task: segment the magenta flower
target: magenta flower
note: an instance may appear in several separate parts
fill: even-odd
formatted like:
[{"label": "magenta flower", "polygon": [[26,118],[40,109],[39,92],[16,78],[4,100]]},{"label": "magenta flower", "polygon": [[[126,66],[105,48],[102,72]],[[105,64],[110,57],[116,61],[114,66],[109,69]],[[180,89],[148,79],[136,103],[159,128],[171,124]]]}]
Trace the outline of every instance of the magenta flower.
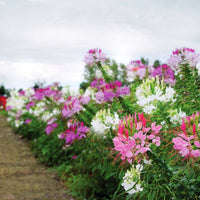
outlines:
[{"label": "magenta flower", "polygon": [[33,102],[31,102],[26,105],[26,109],[29,110],[31,106],[32,107],[36,104]]},{"label": "magenta flower", "polygon": [[104,87],[105,87],[106,82],[102,79],[104,78],[95,78],[91,83],[90,87],[93,88],[95,88],[99,90]]},{"label": "magenta flower", "polygon": [[179,154],[183,157],[187,159],[193,158],[200,157],[200,137],[199,139],[200,133],[200,126],[199,119],[200,113],[198,112],[195,113],[197,114],[192,114],[192,116],[188,116],[184,118],[183,119],[181,127],[180,126],[181,131],[178,135],[178,137],[173,138],[172,141],[174,144],[173,146],[175,150],[177,150]]},{"label": "magenta flower", "polygon": [[106,102],[110,102],[116,97],[122,97],[130,94],[130,90],[129,87],[125,86],[122,86],[122,83],[119,81],[109,82],[111,83],[100,82],[102,83],[100,86],[99,81],[98,83],[96,78],[92,83],[92,86],[99,90],[95,93],[96,101],[99,104]]},{"label": "magenta flower", "polygon": [[73,159],[75,160],[77,157],[76,155],[73,155],[72,158]]},{"label": "magenta flower", "polygon": [[90,99],[90,97],[89,96],[83,97],[82,96],[76,97],[70,96],[65,102],[65,103],[62,110],[62,114],[65,118],[69,118],[71,117],[82,110],[82,105],[87,104],[89,103]]},{"label": "magenta flower", "polygon": [[91,66],[99,62],[104,63],[106,60],[106,55],[101,51],[103,50],[99,49],[95,48],[97,49],[92,49],[88,51],[88,52],[85,56],[84,61],[86,64],[87,65]]},{"label": "magenta flower", "polygon": [[30,100],[41,100],[45,98],[46,97],[48,97],[55,101],[58,101],[62,96],[62,92],[58,90],[55,86],[49,86],[45,88],[40,88],[36,89],[36,90],[34,95],[30,97]]},{"label": "magenta flower", "polygon": [[26,119],[25,122],[25,124],[29,124],[33,121],[30,119]]},{"label": "magenta flower", "polygon": [[25,96],[25,91],[21,90],[20,92],[19,90],[19,96]]},{"label": "magenta flower", "polygon": [[147,151],[151,151],[151,149],[150,145],[152,144],[156,144],[156,146],[160,146],[160,137],[156,137],[162,127],[160,126],[156,126],[156,123],[152,123],[151,127],[146,127],[146,120],[143,114],[138,113],[138,119],[136,114],[136,112],[134,116],[131,115],[127,116],[121,120],[120,124],[119,124],[117,136],[113,139],[114,147],[115,145],[114,149],[119,152],[118,156],[116,157],[120,156],[123,161],[127,160],[130,164],[134,160],[140,161],[142,159],[146,157],[147,159],[147,155],[146,153]]},{"label": "magenta flower", "polygon": [[64,132],[59,135],[60,140],[61,139],[65,139],[66,143],[64,147],[65,148],[71,146],[73,142],[77,140],[81,140],[82,138],[86,137],[86,134],[89,130],[89,128],[85,126],[83,122],[79,123],[81,122],[75,122],[77,123],[70,124],[69,128]]},{"label": "magenta flower", "polygon": [[59,125],[56,123],[51,123],[53,124],[49,124],[46,128],[45,130],[47,135],[49,135],[53,130],[54,132],[54,129]]}]

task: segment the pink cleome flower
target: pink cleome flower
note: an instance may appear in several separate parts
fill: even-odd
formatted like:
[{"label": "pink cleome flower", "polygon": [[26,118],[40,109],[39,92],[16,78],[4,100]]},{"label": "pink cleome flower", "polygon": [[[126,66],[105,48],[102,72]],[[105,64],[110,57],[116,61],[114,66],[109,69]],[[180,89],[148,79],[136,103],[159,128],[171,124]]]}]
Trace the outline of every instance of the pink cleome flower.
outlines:
[{"label": "pink cleome flower", "polygon": [[200,157],[200,126],[199,119],[200,113],[198,112],[194,113],[196,114],[192,114],[192,116],[188,116],[184,118],[183,117],[181,128],[180,126],[181,131],[178,135],[178,137],[173,138],[172,141],[174,144],[173,146],[175,150],[177,150],[180,155],[186,159],[195,158]]},{"label": "pink cleome flower", "polygon": [[53,124],[48,124],[45,130],[47,135],[49,135],[53,130],[54,132],[54,129],[59,125],[56,123],[51,123]]},{"label": "pink cleome flower", "polygon": [[129,61],[131,62],[127,65],[126,69],[127,77],[129,80],[130,81],[134,81],[137,77],[141,80],[143,80],[147,73],[147,70],[148,66],[143,64],[142,63],[140,60],[136,60],[132,61]]},{"label": "pink cleome flower", "polygon": [[87,104],[89,103],[90,99],[90,97],[88,96],[85,97],[81,96],[77,97],[73,96],[69,96],[71,97],[68,97],[64,104],[62,111],[63,118],[64,116],[66,119],[71,117],[82,110],[82,105]]},{"label": "pink cleome flower", "polygon": [[86,55],[85,56],[84,62],[91,67],[93,65],[99,62],[103,62],[102,63],[106,61],[106,56],[102,51],[101,49],[96,48],[94,49],[90,49]]},{"label": "pink cleome flower", "polygon": [[131,164],[133,160],[141,161],[139,160],[145,157],[148,158],[146,152],[151,150],[150,144],[155,144],[156,146],[160,146],[160,139],[157,135],[162,127],[161,125],[157,126],[156,127],[156,123],[152,123],[150,127],[146,127],[146,120],[143,114],[138,113],[138,120],[135,112],[135,116],[131,115],[125,117],[121,120],[119,124],[117,136],[113,139],[114,147],[115,145],[114,149],[119,152],[118,156],[121,156],[121,158],[124,162],[126,160]]},{"label": "pink cleome flower", "polygon": [[182,69],[180,69],[180,65],[188,64],[191,67],[196,67],[197,63],[200,62],[200,54],[197,54],[194,49],[187,48],[183,47],[185,48],[176,49],[172,54],[168,60],[167,62],[170,67],[176,72],[178,72]]}]

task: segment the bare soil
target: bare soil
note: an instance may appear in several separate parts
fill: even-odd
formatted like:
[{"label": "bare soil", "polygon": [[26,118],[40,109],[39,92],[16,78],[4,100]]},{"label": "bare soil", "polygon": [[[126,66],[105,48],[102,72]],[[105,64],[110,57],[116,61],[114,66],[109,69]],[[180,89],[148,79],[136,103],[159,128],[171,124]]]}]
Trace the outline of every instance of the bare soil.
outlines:
[{"label": "bare soil", "polygon": [[34,156],[31,152],[28,143],[21,139],[19,135],[14,134],[7,124],[5,116],[0,115],[0,200],[63,200],[73,200],[66,192],[67,188],[63,185],[59,181],[55,174],[50,173],[47,168],[36,160]]}]

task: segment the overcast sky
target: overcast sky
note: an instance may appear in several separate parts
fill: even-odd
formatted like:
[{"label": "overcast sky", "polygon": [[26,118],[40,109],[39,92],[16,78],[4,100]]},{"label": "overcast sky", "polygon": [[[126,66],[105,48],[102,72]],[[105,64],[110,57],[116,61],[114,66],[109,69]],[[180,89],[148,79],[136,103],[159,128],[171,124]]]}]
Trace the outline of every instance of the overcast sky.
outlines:
[{"label": "overcast sky", "polygon": [[153,62],[156,58],[165,62],[173,50],[182,46],[193,48],[200,54],[200,0],[103,0],[99,1],[95,0],[0,0],[0,84],[2,83],[9,88],[26,88],[32,86],[38,80],[49,82],[57,81],[63,85],[71,85],[72,88],[77,88],[83,79],[84,65],[84,54],[91,48],[101,48],[110,59],[114,59],[119,63],[127,64],[132,60],[139,59],[142,57],[148,58]]}]

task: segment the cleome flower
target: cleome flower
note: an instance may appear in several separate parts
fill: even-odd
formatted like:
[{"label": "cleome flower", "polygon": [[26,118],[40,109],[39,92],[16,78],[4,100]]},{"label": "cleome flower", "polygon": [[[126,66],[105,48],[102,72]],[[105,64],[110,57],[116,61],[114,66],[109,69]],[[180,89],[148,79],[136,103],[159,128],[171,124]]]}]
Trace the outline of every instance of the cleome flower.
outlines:
[{"label": "cleome flower", "polygon": [[143,111],[148,114],[151,114],[153,110],[157,109],[157,105],[159,101],[162,102],[170,102],[170,101],[174,102],[176,100],[172,97],[174,97],[175,91],[171,86],[167,87],[163,81],[164,80],[160,81],[158,75],[156,78],[152,77],[153,78],[144,80],[142,84],[137,87],[136,92],[137,104],[142,107],[143,107]]},{"label": "cleome flower", "polygon": [[178,137],[173,138],[172,141],[174,144],[173,146],[175,150],[177,150],[180,155],[186,159],[195,158],[200,157],[200,112],[195,112],[197,113],[190,115],[192,116],[187,116],[182,119],[182,124],[180,128],[182,132],[178,133]]},{"label": "cleome flower", "polygon": [[131,61],[127,66],[126,68],[127,80],[130,82],[134,81],[137,77],[138,78],[141,80],[145,79],[143,78],[146,77],[147,73],[148,66],[143,64],[142,63],[140,60],[134,60],[136,61]]},{"label": "cleome flower", "polygon": [[86,64],[87,65],[91,67],[92,66],[99,62],[104,63],[106,60],[106,56],[102,51],[101,49],[96,48],[94,49],[90,49],[85,56],[84,61]]},{"label": "cleome flower", "polygon": [[112,114],[108,108],[108,110],[104,109],[97,112],[95,116],[92,120],[91,124],[91,128],[97,136],[98,135],[105,135],[110,128],[114,129],[115,130],[118,125],[120,120],[118,114],[116,113]]},{"label": "cleome flower", "polygon": [[89,132],[90,129],[89,128],[85,126],[83,122],[76,122],[74,123],[70,123],[67,130],[59,135],[58,136],[59,139],[65,139],[66,142],[63,148],[65,149],[66,148],[72,145],[74,141],[79,140],[80,140],[85,137],[86,137],[86,133]]},{"label": "cleome flower", "polygon": [[126,172],[124,177],[123,178],[123,183],[121,184],[124,188],[127,193],[129,194],[133,194],[144,190],[143,189],[141,186],[140,176],[141,172],[143,169],[143,165],[139,164],[135,165],[137,166],[132,165],[131,169]]},{"label": "cleome flower", "polygon": [[84,96],[77,96],[79,97],[73,96],[69,96],[65,102],[64,103],[63,110],[62,108],[62,113],[63,117],[67,118],[66,119],[71,117],[82,110],[83,109],[82,105],[84,104],[88,104],[89,100],[90,102],[90,97],[88,96],[82,97]]},{"label": "cleome flower", "polygon": [[139,161],[142,159],[147,158],[146,152],[151,150],[151,145],[154,144],[157,146],[160,146],[160,137],[158,136],[159,132],[162,127],[161,125],[157,126],[155,122],[151,124],[150,128],[146,126],[146,120],[143,114],[138,113],[138,120],[135,112],[135,116],[131,115],[125,117],[120,121],[119,126],[117,132],[117,136],[113,138],[114,148],[114,149],[119,152],[118,156],[121,156],[121,158],[124,162],[126,160],[131,164],[133,160],[135,160]]},{"label": "cleome flower", "polygon": [[196,67],[196,66],[200,60],[200,54],[197,54],[194,49],[187,48],[183,47],[185,48],[176,49],[170,57],[167,62],[167,63],[175,72],[177,75],[181,70],[181,66],[185,64],[187,64],[191,67]]},{"label": "cleome flower", "polygon": [[110,102],[116,97],[122,97],[130,94],[130,90],[129,87],[125,86],[122,86],[122,83],[120,81],[116,81],[108,83],[105,83],[103,79],[95,79],[91,84],[91,88],[92,88],[98,92],[95,92],[94,97],[95,101],[99,104],[101,104],[105,102]]},{"label": "cleome flower", "polygon": [[170,85],[171,86],[175,84],[174,72],[173,71],[170,67],[171,66],[169,66],[165,64],[159,66],[158,67],[153,69],[151,73],[151,77],[157,78],[155,77],[158,76],[160,80],[162,80],[162,78],[165,83]]},{"label": "cleome flower", "polygon": [[179,109],[172,109],[168,110],[168,111],[170,119],[170,122],[177,124],[181,124],[182,122],[182,118],[186,116],[186,113],[182,111],[180,110],[182,109],[177,110]]}]

